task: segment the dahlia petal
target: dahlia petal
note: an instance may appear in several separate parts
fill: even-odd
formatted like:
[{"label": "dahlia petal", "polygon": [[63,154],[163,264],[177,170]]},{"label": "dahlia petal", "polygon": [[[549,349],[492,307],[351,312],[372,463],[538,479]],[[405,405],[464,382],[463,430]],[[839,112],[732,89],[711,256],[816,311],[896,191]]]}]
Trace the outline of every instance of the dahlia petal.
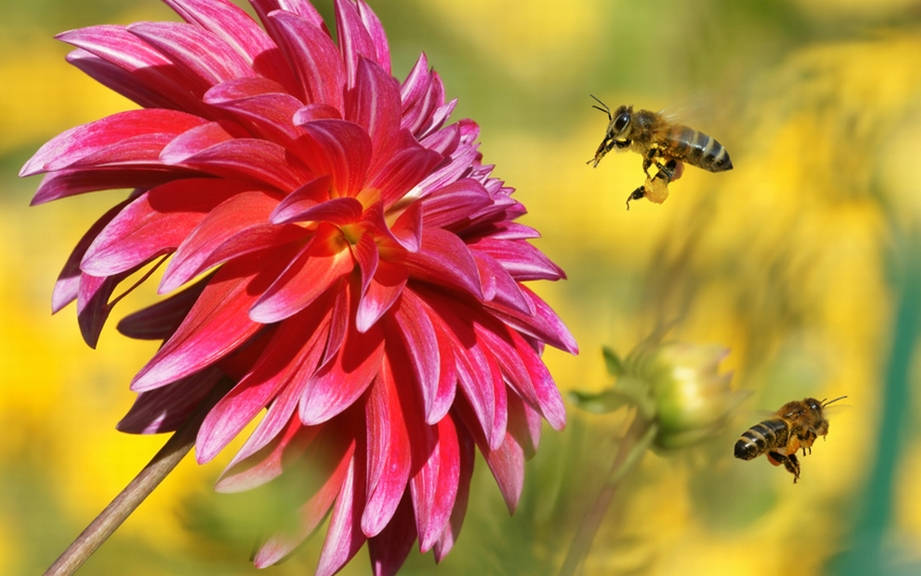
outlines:
[{"label": "dahlia petal", "polygon": [[369,282],[367,287],[361,296],[356,313],[355,325],[358,332],[366,332],[389,310],[403,292],[409,277],[403,268],[381,260],[376,268],[376,272]]},{"label": "dahlia petal", "polygon": [[236,191],[234,186],[227,186],[225,182],[205,179],[189,179],[174,181],[155,188],[139,196],[121,211],[99,234],[87,250],[81,263],[81,269],[86,273],[97,276],[107,276],[128,270],[158,255],[175,249],[186,235],[199,223],[206,213]]},{"label": "dahlia petal", "polygon": [[502,444],[499,448],[494,450],[484,445],[480,445],[480,449],[495,479],[508,508],[509,512],[513,514],[518,504],[523,486],[525,456],[523,448],[512,434],[506,434]]},{"label": "dahlia petal", "polygon": [[233,351],[257,331],[262,325],[251,320],[247,313],[254,301],[277,274],[286,254],[278,254],[277,260],[268,260],[260,255],[242,258],[227,264],[219,270],[205,289],[173,336],[167,341],[133,379],[131,388],[137,392],[160,387],[199,370],[209,365]]},{"label": "dahlia petal", "polygon": [[223,81],[238,77],[253,76],[254,72],[247,60],[223,40],[214,34],[195,25],[177,22],[145,22],[128,26],[128,31],[145,41],[169,58],[171,62],[189,78],[196,79],[203,85],[212,86]]},{"label": "dahlia petal", "polygon": [[[85,50],[77,48],[73,50],[65,56],[66,61],[103,85],[120,94],[144,108],[167,108],[176,109],[183,108],[160,93],[155,91],[138,81],[137,74],[131,73],[108,61]],[[184,108],[188,110],[196,108]]]},{"label": "dahlia petal", "polygon": [[369,538],[379,535],[391,520],[404,494],[409,477],[412,460],[409,437],[398,395],[398,385],[386,362],[371,387],[365,409],[365,419],[367,423],[367,498],[361,521],[361,530]]},{"label": "dahlia petal", "polygon": [[140,166],[119,166],[67,169],[50,173],[45,175],[30,203],[32,206],[67,197],[99,190],[137,187],[143,189],[147,189],[173,179],[186,176],[183,170],[176,170],[162,165]]},{"label": "dahlia petal", "polygon": [[356,84],[353,98],[349,99],[346,116],[350,120],[364,127],[371,138],[373,151],[371,174],[375,174],[377,169],[390,155],[390,143],[396,138],[400,125],[401,106],[398,83],[387,71],[365,59],[361,59],[358,66]]},{"label": "dahlia petal", "polygon": [[[251,372],[247,375],[211,409],[199,429],[196,444],[196,457],[200,464],[211,460],[272,400],[283,386],[289,385],[292,378],[307,378],[313,373],[324,350],[325,342],[323,326],[329,316],[325,307],[315,306],[281,324],[274,334]],[[305,342],[304,334],[310,335]]]},{"label": "dahlia petal", "polygon": [[354,266],[350,251],[337,245],[325,223],[315,234],[313,239],[291,262],[285,270],[260,297],[250,311],[250,317],[255,321],[268,324],[282,320],[300,311],[329,289],[335,281],[352,270]]},{"label": "dahlia petal", "polygon": [[315,174],[330,174],[334,193],[339,196],[356,196],[364,186],[371,155],[371,141],[364,129],[356,124],[342,120],[331,119],[310,121],[303,125],[306,134],[298,140],[299,150],[304,156],[304,161]]},{"label": "dahlia petal", "polygon": [[427,228],[423,236],[420,251],[406,255],[406,264],[412,271],[412,275],[439,285],[446,285],[458,288],[479,299],[483,296],[476,263],[466,244],[454,234],[437,228]]},{"label": "dahlia petal", "polygon": [[391,60],[389,47],[384,29],[379,19],[364,0],[358,0],[357,5],[362,22],[375,47],[376,58],[375,61],[387,74],[391,74]]},{"label": "dahlia petal", "polygon": [[425,553],[433,547],[445,529],[451,515],[457,493],[460,474],[460,451],[457,432],[453,418],[446,417],[433,426],[422,425],[422,430],[414,431],[413,437],[422,450],[416,452],[414,466],[415,472],[410,480],[410,487],[421,551]]},{"label": "dahlia petal", "polygon": [[316,576],[332,576],[354,556],[366,540],[360,529],[360,522],[365,490],[363,474],[357,468],[356,458],[353,456],[352,460],[333,509],[328,529],[316,571]]},{"label": "dahlia petal", "polygon": [[243,57],[253,69],[263,75],[276,80],[288,86],[294,86],[290,71],[272,39],[241,9],[226,0],[165,0],[183,19],[190,23],[198,25],[217,37]]},{"label": "dahlia petal", "polygon": [[337,356],[309,381],[300,399],[299,412],[301,421],[306,425],[316,425],[324,422],[339,414],[354,403],[364,392],[379,373],[384,350],[384,340],[376,330],[364,334],[349,332]]},{"label": "dahlia petal", "polygon": [[511,394],[508,399],[508,425],[509,433],[515,437],[524,450],[526,458],[531,458],[539,447],[543,419],[540,413],[532,408],[516,394]]},{"label": "dahlia petal", "polygon": [[418,130],[422,125],[429,110],[429,102],[431,95],[430,87],[432,82],[432,73],[429,69],[428,60],[423,52],[401,86],[401,97],[403,104],[403,109],[401,121],[401,126],[410,130],[415,136],[419,136]]},{"label": "dahlia petal", "polygon": [[520,288],[531,301],[536,312],[532,315],[527,316],[513,310],[494,309],[493,313],[501,319],[505,324],[522,333],[572,354],[578,354],[578,346],[573,336],[549,305],[526,286],[521,284]]},{"label": "dahlia petal", "polygon": [[239,78],[219,84],[208,90],[202,98],[205,102],[235,115],[239,123],[250,128],[254,135],[288,145],[302,134],[302,130],[293,125],[291,120],[294,115],[303,105],[298,99],[291,95],[283,92],[284,88],[276,82],[263,78]]},{"label": "dahlia petal", "polygon": [[145,340],[166,340],[172,335],[181,323],[210,280],[209,276],[181,291],[157,303],[137,311],[122,318],[117,325],[117,330],[122,334],[131,338]]},{"label": "dahlia petal", "polygon": [[86,274],[81,275],[77,293],[77,305],[78,323],[84,340],[90,348],[95,348],[102,329],[111,311],[114,302],[110,302],[110,297],[120,282],[135,271],[131,270],[109,277],[97,277]]},{"label": "dahlia petal", "polygon": [[[302,182],[308,179],[306,172],[289,157],[284,147],[276,143],[254,138],[237,138],[209,144],[207,136],[204,140],[196,141],[195,136],[204,134],[190,133],[187,138],[183,137],[170,143],[160,156],[160,160],[167,164],[194,169],[231,179],[245,179],[268,185],[285,192],[296,189]],[[196,144],[203,144],[202,148],[196,149]]]},{"label": "dahlia petal", "polygon": [[416,535],[415,521],[411,504],[409,498],[403,498],[392,519],[382,531],[374,537],[367,541],[373,576],[394,576],[403,564],[411,551]]},{"label": "dahlia petal", "polygon": [[332,311],[330,323],[329,336],[327,340],[326,349],[320,367],[327,365],[337,354],[341,348],[350,329],[351,311],[352,306],[351,287],[347,276],[341,279],[331,289],[334,301],[332,305]]},{"label": "dahlia petal", "polygon": [[[204,123],[202,119],[192,115],[172,110],[152,109],[148,110],[131,110],[111,115],[102,119],[67,130],[46,143],[30,158],[22,168],[19,175],[23,177],[47,171],[64,169],[77,163],[91,155],[98,157],[105,154],[106,150],[113,149],[122,155],[126,152],[120,144],[130,139],[137,144],[144,144],[167,141],[175,136]],[[123,155],[120,160],[124,161]]]},{"label": "dahlia petal", "polygon": [[215,490],[220,493],[234,493],[252,489],[262,485],[279,476],[283,471],[283,463],[286,459],[301,456],[318,435],[320,427],[304,427],[297,418],[289,418],[287,426],[276,435],[272,436],[266,447],[241,464],[235,463],[227,467],[215,484]]},{"label": "dahlia petal", "polygon": [[377,49],[362,21],[358,8],[352,0],[335,0],[334,4],[335,8],[337,29],[337,36],[343,64],[346,72],[347,85],[348,89],[356,86],[356,80],[360,59],[365,58],[373,61],[377,60]]},{"label": "dahlia petal", "polygon": [[325,104],[337,109],[342,109],[342,94],[343,80],[339,60],[339,52],[328,34],[309,19],[292,12],[278,10],[267,13],[267,21],[271,23],[271,29],[290,66],[295,72],[303,91],[305,104]]},{"label": "dahlia petal", "polygon": [[[353,250],[353,254],[361,274],[361,288],[359,294],[363,297],[376,273],[380,259],[379,252],[373,234],[369,233],[364,233],[360,238]],[[366,326],[365,329],[359,328],[359,332],[364,332],[370,326]]]},{"label": "dahlia petal", "polygon": [[[232,196],[211,210],[186,237],[167,266],[158,289],[160,293],[168,292],[182,285],[209,267],[218,263],[220,259],[214,256],[218,252],[228,252],[220,248],[234,241],[238,245],[252,235],[247,233],[264,229],[277,230],[282,228],[268,223],[268,219],[277,202],[274,197],[262,191],[254,190],[246,183],[235,183],[224,180],[213,180],[216,188],[223,186],[232,191]],[[238,255],[261,248],[263,243],[248,243],[233,253]]]},{"label": "dahlia petal", "polygon": [[469,174],[471,164],[476,162],[479,154],[475,147],[467,145],[461,145],[448,156],[447,162],[443,162],[439,167],[426,176],[418,185],[421,190],[428,191],[438,189],[458,180],[473,175]]},{"label": "dahlia petal", "polygon": [[478,421],[479,428],[483,433],[489,449],[497,449],[503,441],[506,431],[508,414],[506,386],[502,378],[501,371],[494,360],[474,345],[463,352],[456,353],[456,372],[459,384]]},{"label": "dahlia petal", "polygon": [[223,376],[219,370],[212,368],[189,376],[169,386],[140,393],[129,411],[115,427],[122,432],[140,434],[150,434],[174,431],[190,417],[199,406],[200,402],[217,386]]},{"label": "dahlia petal", "polygon": [[480,183],[470,179],[461,179],[443,187],[423,198],[424,218],[426,227],[451,228],[466,221],[480,210],[490,205],[492,201],[488,194]]},{"label": "dahlia petal", "polygon": [[517,280],[522,281],[547,279],[545,280],[557,280],[565,277],[565,273],[540,251],[528,242],[512,240],[495,240],[491,238],[482,238],[471,245],[472,248],[487,254],[502,263],[503,267]]},{"label": "dahlia petal", "polygon": [[357,220],[361,217],[362,207],[360,202],[353,198],[346,197],[329,199],[330,181],[329,176],[323,176],[305,184],[284,198],[273,211],[271,219],[274,224],[297,221],[326,221],[338,224],[345,224]]},{"label": "dahlia petal", "polygon": [[402,294],[399,305],[394,311],[393,318],[404,343],[413,373],[423,401],[422,407],[426,422],[434,422],[432,415],[441,408],[436,400],[438,395],[441,360],[438,337],[429,314],[418,297],[407,289]]},{"label": "dahlia petal", "polygon": [[[57,35],[58,39],[78,48],[68,56],[68,61],[126,96],[139,93],[145,95],[144,100],[150,100],[160,108],[171,108],[194,112],[201,108],[198,96],[204,91],[201,85],[190,85],[186,78],[173,66],[171,61],[157,50],[122,26],[104,25],[68,31]],[[86,53],[98,57],[98,61],[87,58]],[[99,78],[95,72],[106,74],[104,78]],[[130,90],[131,94],[127,94],[124,89]],[[101,62],[109,63],[107,68]]]},{"label": "dahlia petal", "polygon": [[[336,536],[342,539],[340,548],[335,550],[335,541],[330,544],[333,525],[331,521],[320,562],[324,567],[324,574],[330,576],[336,571],[329,568],[338,561],[340,568],[357,550],[363,541],[360,530],[353,530],[358,524],[358,518],[349,512],[357,512],[352,502],[362,491],[363,486],[355,486],[361,479],[356,477],[354,460],[355,444],[353,440],[349,445],[329,475],[327,480],[299,511],[299,525],[295,534],[289,537],[275,536],[271,538],[256,552],[253,561],[256,568],[263,568],[276,563],[285,557],[305,539],[320,524],[335,501],[337,505],[333,512],[333,517],[336,521]],[[357,543],[356,549],[349,554],[350,549]],[[352,530],[348,524],[350,520],[354,520],[351,525]]]},{"label": "dahlia petal", "polygon": [[460,533],[467,508],[470,484],[473,472],[475,458],[474,441],[467,435],[458,432],[460,463],[460,469],[458,487],[454,505],[449,522],[439,539],[433,547],[436,563],[440,563],[453,547]]},{"label": "dahlia petal", "polygon": [[390,228],[390,236],[409,252],[417,252],[421,245],[421,240],[423,224],[422,217],[422,208],[421,201],[415,201],[405,208]]},{"label": "dahlia petal", "polygon": [[80,264],[86,251],[98,235],[108,224],[131,200],[129,199],[115,205],[94,223],[75,246],[58,277],[52,295],[52,313],[55,313],[71,302],[77,299],[80,288],[81,276]]},{"label": "dahlia petal", "polygon": [[405,145],[398,151],[392,155],[389,159],[371,179],[370,186],[379,189],[384,207],[388,208],[395,202],[407,196],[442,159],[440,155],[424,148],[414,142]]},{"label": "dahlia petal", "polygon": [[273,11],[278,10],[294,14],[304,19],[309,25],[318,30],[328,34],[326,26],[322,16],[316,9],[309,0],[250,0],[250,3],[260,17],[267,29],[271,32],[272,28],[272,21],[266,17]]},{"label": "dahlia petal", "polygon": [[300,126],[316,120],[331,119],[335,119],[342,120],[341,112],[337,109],[325,104],[307,104],[297,110],[293,116],[292,121],[295,125]]},{"label": "dahlia petal", "polygon": [[473,251],[474,257],[477,263],[483,285],[482,289],[485,300],[507,306],[527,315],[533,315],[535,310],[531,301],[521,290],[520,285],[502,265],[488,255]]}]

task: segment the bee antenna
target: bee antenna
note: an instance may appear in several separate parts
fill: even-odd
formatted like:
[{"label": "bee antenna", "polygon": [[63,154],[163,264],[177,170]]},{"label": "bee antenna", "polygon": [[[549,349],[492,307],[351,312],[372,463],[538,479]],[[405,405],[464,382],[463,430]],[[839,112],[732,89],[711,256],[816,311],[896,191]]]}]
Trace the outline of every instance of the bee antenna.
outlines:
[{"label": "bee antenna", "polygon": [[590,97],[600,104],[600,106],[596,105],[592,105],[592,109],[593,108],[606,113],[611,120],[612,114],[609,107],[602,101],[597,97],[591,94],[590,93]]},{"label": "bee antenna", "polygon": [[833,403],[843,399],[846,399],[847,397],[846,395],[842,395],[831,400],[823,400],[821,404],[823,408]]}]

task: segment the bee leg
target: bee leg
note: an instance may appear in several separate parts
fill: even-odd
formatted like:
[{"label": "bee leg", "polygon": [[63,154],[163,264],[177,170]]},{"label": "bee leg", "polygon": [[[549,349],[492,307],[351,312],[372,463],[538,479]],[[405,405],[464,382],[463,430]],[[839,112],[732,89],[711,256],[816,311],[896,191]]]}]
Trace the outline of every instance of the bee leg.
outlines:
[{"label": "bee leg", "polygon": [[655,147],[651,147],[646,153],[643,159],[643,169],[646,176],[650,178],[649,169],[655,160],[657,166],[661,167],[661,164],[654,159],[659,155],[659,150]]},{"label": "bee leg", "polygon": [[629,211],[631,201],[641,199],[646,196],[645,186],[640,186],[631,193],[628,197],[626,201],[626,207]]},{"label": "bee leg", "polygon": [[796,483],[800,474],[800,465],[795,454],[785,455],[771,450],[768,454],[769,460],[773,463],[783,464],[787,471],[794,475],[794,483]]}]

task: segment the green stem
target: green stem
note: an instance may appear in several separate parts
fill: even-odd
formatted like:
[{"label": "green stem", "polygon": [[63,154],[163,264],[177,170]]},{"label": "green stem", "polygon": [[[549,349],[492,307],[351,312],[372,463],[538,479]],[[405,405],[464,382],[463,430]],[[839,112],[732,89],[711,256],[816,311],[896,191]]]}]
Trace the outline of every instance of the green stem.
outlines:
[{"label": "green stem", "polygon": [[559,572],[559,576],[573,576],[590,551],[595,536],[617,491],[621,481],[645,453],[656,433],[656,425],[636,413],[630,426],[616,453],[604,483],[573,538],[563,564]]},{"label": "green stem", "polygon": [[43,576],[68,576],[74,574],[83,564],[114,532],[175,467],[194,445],[196,436],[201,423],[207,413],[227,389],[223,386],[218,386],[195,413],[175,432],[151,460],[83,531],[45,572]]}]

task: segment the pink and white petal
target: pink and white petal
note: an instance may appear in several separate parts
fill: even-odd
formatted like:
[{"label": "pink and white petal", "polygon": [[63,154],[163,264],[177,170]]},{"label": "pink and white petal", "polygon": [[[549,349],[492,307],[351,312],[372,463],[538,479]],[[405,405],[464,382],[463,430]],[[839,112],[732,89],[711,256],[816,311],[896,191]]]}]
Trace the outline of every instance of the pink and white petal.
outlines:
[{"label": "pink and white petal", "polygon": [[397,306],[394,310],[393,319],[397,331],[402,337],[406,353],[423,402],[422,409],[426,422],[433,421],[431,415],[442,407],[436,402],[439,384],[440,370],[442,364],[438,338],[428,311],[419,298],[411,290],[404,290]]},{"label": "pink and white petal", "polygon": [[248,310],[275,277],[290,257],[283,249],[269,258],[262,254],[243,257],[222,267],[212,279],[175,333],[133,379],[131,388],[136,391],[149,390],[168,384],[208,366],[232,352],[263,326],[249,318]]},{"label": "pink and white petal", "polygon": [[422,448],[414,453],[414,473],[410,480],[410,487],[421,551],[425,553],[432,548],[441,536],[448,524],[455,503],[460,476],[460,450],[457,431],[453,419],[447,416],[433,426],[423,425],[413,432],[414,445]]},{"label": "pink and white petal", "polygon": [[291,69],[295,72],[304,96],[302,100],[308,104],[324,104],[337,109],[342,109],[342,91],[344,79],[340,65],[339,52],[329,35],[309,19],[292,12],[278,10],[267,14],[267,25],[281,48]]},{"label": "pink and white petal", "polygon": [[129,31],[157,49],[171,60],[173,64],[189,78],[195,79],[205,86],[211,86],[233,78],[256,75],[249,62],[221,38],[210,32],[192,24],[176,22],[143,22],[128,26]]},{"label": "pink and white petal", "polygon": [[415,253],[406,253],[405,262],[412,276],[438,285],[454,287],[463,291],[478,299],[483,297],[479,274],[476,263],[466,244],[453,233],[435,228],[425,229],[420,250]]},{"label": "pink and white petal", "polygon": [[408,497],[404,497],[389,524],[376,536],[368,539],[368,549],[371,562],[373,576],[395,576],[412,550],[412,546],[416,538],[415,522],[411,502]]},{"label": "pink and white petal", "polygon": [[471,244],[471,248],[489,255],[501,263],[506,270],[517,280],[521,281],[538,280],[556,280],[565,278],[565,273],[540,251],[527,241],[509,240],[495,240],[491,238],[483,238]]},{"label": "pink and white petal", "polygon": [[183,179],[174,181],[152,189],[136,198],[127,206],[102,230],[87,250],[81,262],[81,268],[84,272],[97,276],[107,276],[128,270],[156,256],[174,250],[198,224],[207,212],[236,192],[239,186],[211,179]]},{"label": "pink and white petal", "polygon": [[437,153],[426,149],[415,143],[409,135],[404,132],[401,137],[403,145],[382,164],[376,173],[370,173],[369,186],[380,190],[380,196],[385,208],[389,208],[393,204],[407,196],[418,194],[413,189],[444,159]]},{"label": "pink and white petal", "polygon": [[98,154],[113,147],[117,149],[122,142],[131,139],[139,143],[146,135],[152,141],[158,142],[170,137],[174,137],[205,122],[199,117],[177,111],[161,109],[131,110],[114,114],[105,118],[72,128],[58,135],[43,145],[22,168],[19,175],[23,177],[43,172],[64,169],[79,162],[89,156]]},{"label": "pink and white petal", "polygon": [[252,138],[234,138],[194,151],[183,146],[173,147],[171,143],[160,157],[160,161],[170,165],[189,168],[230,179],[245,179],[260,185],[271,186],[283,192],[290,192],[309,179],[307,170],[288,154],[286,148],[273,142]]},{"label": "pink and white petal", "polygon": [[162,260],[149,269],[145,276],[129,287],[115,299],[109,299],[114,291],[122,281],[142,267],[142,265],[109,277],[98,277],[82,273],[77,294],[77,308],[78,322],[84,340],[91,348],[95,348],[102,329],[114,305],[123,297],[132,291],[161,264]]},{"label": "pink and white petal", "polygon": [[316,425],[327,421],[336,416],[355,403],[381,371],[384,348],[384,340],[378,331],[371,331],[365,334],[350,332],[337,356],[309,381],[300,399],[299,410],[301,421],[306,425]]},{"label": "pink and white petal", "polygon": [[491,199],[481,184],[471,179],[461,179],[432,192],[422,199],[425,218],[425,227],[451,228],[458,225],[468,223],[471,216],[492,203]]},{"label": "pink and white petal", "polygon": [[543,419],[540,413],[533,409],[516,394],[512,393],[508,398],[508,425],[509,433],[514,435],[524,450],[526,458],[532,458],[539,446],[540,442]]},{"label": "pink and white petal", "polygon": [[187,377],[169,386],[140,393],[129,411],[115,427],[122,432],[140,434],[152,434],[173,431],[186,422],[198,408],[200,403],[219,383],[223,376],[219,370],[211,368]]},{"label": "pink and white petal", "polygon": [[327,34],[329,34],[322,16],[316,9],[309,0],[250,0],[250,3],[272,36],[277,39],[277,35],[272,33],[272,22],[267,16],[272,12],[276,10],[282,10],[298,16],[302,18],[312,27]]},{"label": "pink and white petal", "polygon": [[292,121],[295,125],[300,126],[316,120],[333,119],[343,120],[341,112],[337,109],[325,104],[308,104],[298,109],[292,117]]},{"label": "pink and white petal", "polygon": [[508,508],[509,512],[513,514],[519,502],[523,486],[525,455],[524,451],[516,438],[511,434],[506,434],[502,444],[499,448],[494,450],[484,445],[479,446],[482,453],[495,479]]},{"label": "pink and white petal", "polygon": [[357,307],[355,323],[358,332],[367,332],[393,305],[403,292],[409,278],[403,267],[381,260],[376,267],[376,271],[362,294]]},{"label": "pink and white petal", "polygon": [[71,302],[77,299],[79,292],[82,273],[80,269],[80,264],[86,251],[98,235],[121,211],[130,202],[130,198],[119,203],[108,211],[93,224],[76,245],[62,269],[55,284],[52,296],[52,314],[57,312]]},{"label": "pink and white petal", "polygon": [[355,266],[350,251],[339,243],[336,230],[328,224],[322,224],[316,231],[312,240],[290,263],[284,271],[260,297],[250,311],[250,317],[255,321],[266,324],[283,320],[308,306],[343,276],[351,272]]},{"label": "pink and white petal", "polygon": [[508,416],[506,387],[500,370],[494,359],[483,353],[477,345],[472,345],[465,351],[455,353],[458,382],[476,418],[480,430],[484,436],[489,449],[497,449],[503,441],[506,433]]},{"label": "pink and white petal", "polygon": [[374,61],[377,59],[377,49],[362,21],[357,7],[352,0],[335,0],[335,9],[338,41],[347,82],[346,87],[351,88],[355,87],[358,67],[361,57]]},{"label": "pink and white petal", "polygon": [[[210,461],[251,421],[270,403],[284,386],[289,386],[294,377],[308,377],[316,368],[325,348],[324,331],[320,329],[328,320],[329,315],[325,306],[314,306],[289,319],[278,327],[251,371],[211,409],[199,429],[196,442],[196,457],[199,464]],[[311,336],[304,341],[305,333]]]},{"label": "pink and white petal", "polygon": [[211,279],[211,276],[207,276],[189,287],[157,303],[137,311],[122,318],[116,327],[120,333],[131,338],[145,340],[166,340],[174,333]]},{"label": "pink and white petal", "polygon": [[436,563],[440,563],[452,549],[458,538],[462,527],[467,508],[470,486],[475,460],[474,441],[466,434],[458,432],[460,460],[460,471],[457,494],[449,522],[441,536],[433,547],[434,554]]},{"label": "pink and white petal", "polygon": [[272,219],[273,223],[301,222],[324,222],[340,226],[350,224],[360,220],[362,213],[362,205],[358,200],[348,197],[341,197],[310,205],[308,200],[299,205],[295,203],[279,204],[278,208],[284,208],[283,212],[277,209]]},{"label": "pink and white petal", "polygon": [[356,196],[364,187],[371,154],[371,141],[364,129],[357,124],[343,120],[330,119],[310,121],[303,125],[306,134],[297,140],[297,153],[314,174],[328,174],[332,178],[333,196]]},{"label": "pink and white petal", "polygon": [[371,387],[365,407],[365,418],[367,425],[367,498],[361,521],[361,530],[370,539],[380,534],[390,522],[404,494],[409,477],[412,460],[411,445],[393,373],[385,358],[383,367]]},{"label": "pink and white petal", "polygon": [[365,488],[363,471],[358,462],[354,455],[333,509],[315,575],[320,576],[331,576],[337,572],[354,556],[364,543],[366,539],[360,528],[360,522],[364,501]]},{"label": "pink and white petal", "polygon": [[230,197],[210,211],[185,238],[168,264],[158,289],[161,294],[170,291],[190,280],[217,261],[212,256],[219,247],[248,230],[256,228],[279,228],[268,223],[269,216],[277,204],[277,198],[266,192],[252,189],[251,185],[242,183],[235,185],[225,180],[213,180],[216,186],[223,184],[234,192]]},{"label": "pink and white petal", "polygon": [[499,304],[515,310],[526,315],[533,315],[535,311],[532,301],[522,292],[520,285],[503,266],[489,255],[473,250],[473,255],[477,263],[481,279],[484,283],[483,290],[485,299],[495,304]]},{"label": "pink and white petal", "polygon": [[275,80],[289,87],[295,86],[291,73],[273,40],[243,10],[226,0],[165,0],[183,19],[192,24],[197,24],[221,40],[244,58],[251,68],[262,75]]},{"label": "pink and white petal", "polygon": [[521,290],[531,300],[536,312],[533,316],[526,316],[517,311],[505,309],[493,309],[493,314],[502,320],[508,326],[524,334],[572,354],[578,354],[578,346],[575,339],[550,306],[526,286],[520,285]]},{"label": "pink and white petal", "polygon": [[360,17],[365,28],[374,45],[375,49],[376,57],[375,61],[387,74],[391,74],[391,60],[389,47],[384,29],[379,19],[364,0],[358,0],[357,4]]},{"label": "pink and white petal", "polygon": [[303,131],[292,124],[292,119],[297,111],[303,106],[302,102],[290,94],[280,91],[285,89],[275,82],[264,78],[241,78],[228,81],[213,87],[206,92],[203,98],[206,103],[230,113],[239,124],[246,127],[253,135],[262,137],[287,146],[301,135]]},{"label": "pink and white petal", "polygon": [[149,165],[139,164],[131,166],[111,166],[69,169],[53,172],[45,175],[30,203],[31,207],[55,200],[98,190],[129,188],[147,189],[171,180],[195,175],[190,171],[168,167],[158,162]]},{"label": "pink and white petal", "polygon": [[325,367],[338,353],[343,345],[350,330],[350,325],[353,303],[352,291],[354,290],[348,276],[344,276],[330,290],[334,300],[331,306],[331,313],[329,335],[326,345],[326,349],[320,367]]},{"label": "pink and white petal", "polygon": [[392,153],[392,143],[397,138],[400,127],[401,106],[398,83],[390,74],[377,65],[365,59],[361,59],[358,66],[356,84],[347,101],[346,118],[364,127],[371,138],[373,153],[370,173],[375,174],[377,170]]},{"label": "pink and white petal", "polygon": [[201,108],[200,104],[185,106],[178,104],[160,92],[151,88],[139,80],[140,74],[129,72],[115,64],[85,50],[79,48],[72,51],[65,57],[66,61],[103,85],[120,94],[144,108],[159,108],[180,109],[197,112]]},{"label": "pink and white petal", "polygon": [[[359,294],[363,297],[376,273],[380,259],[380,255],[373,234],[365,232],[360,238],[353,248],[353,256],[359,268],[361,275],[361,286]],[[365,332],[369,326],[365,326],[362,330],[361,324],[356,321],[359,332]]]},{"label": "pink and white petal", "polygon": [[[277,535],[271,538],[258,549],[253,560],[255,567],[260,569],[275,564],[284,558],[316,529],[334,503],[337,503],[333,515],[338,521],[336,526],[337,536],[348,538],[349,542],[342,542],[344,550],[324,549],[327,564],[333,563],[342,556],[345,556],[353,544],[352,537],[356,537],[356,532],[360,535],[357,517],[354,522],[355,530],[347,530],[346,521],[352,519],[350,503],[354,503],[356,477],[354,460],[355,444],[353,440],[332,469],[326,481],[314,495],[299,509],[299,525],[295,533],[289,536]],[[353,553],[341,560],[340,567],[357,551],[357,546]],[[332,522],[326,536],[328,542],[333,529]],[[335,572],[327,570],[325,574],[329,576]],[[361,542],[357,542],[359,548],[363,540],[361,535]],[[330,544],[331,549],[336,544]],[[334,555],[338,551],[341,555]]]}]

